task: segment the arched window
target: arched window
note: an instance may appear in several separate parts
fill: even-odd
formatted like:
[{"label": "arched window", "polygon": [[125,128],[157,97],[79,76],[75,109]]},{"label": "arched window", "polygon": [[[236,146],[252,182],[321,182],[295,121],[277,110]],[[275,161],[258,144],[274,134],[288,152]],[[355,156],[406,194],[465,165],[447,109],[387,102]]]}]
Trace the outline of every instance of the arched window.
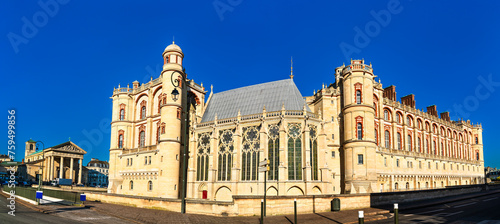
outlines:
[{"label": "arched window", "polygon": [[398,183],[395,183],[395,190],[398,190]]},{"label": "arched window", "polygon": [[139,147],[144,147],[145,145],[145,131],[141,131],[139,134]]},{"label": "arched window", "polygon": [[436,141],[433,141],[433,145],[432,152],[434,154],[436,154]]},{"label": "arched window", "polygon": [[243,132],[242,155],[242,181],[253,181],[257,180],[258,164],[260,161],[259,153],[258,152],[260,145],[260,134],[259,136],[260,128],[257,126],[253,126],[249,127],[243,127]]},{"label": "arched window", "polygon": [[385,148],[390,148],[390,132],[387,130],[386,130],[384,135],[385,139]]},{"label": "arched window", "polygon": [[408,135],[407,138],[407,149],[408,151],[412,151],[412,139],[411,135]]},{"label": "arched window", "polygon": [[479,160],[479,152],[476,152],[476,160]]},{"label": "arched window", "polygon": [[417,145],[419,153],[420,152],[422,152],[421,147],[421,139],[422,138],[418,137]]},{"label": "arched window", "polygon": [[400,150],[401,150],[401,135],[398,131],[397,136],[397,149]]},{"label": "arched window", "polygon": [[122,108],[120,111],[120,120],[124,120],[125,112],[124,108],[123,110]]},{"label": "arched window", "polygon": [[441,144],[441,155],[444,155],[444,147],[442,141]]},{"label": "arched window", "polygon": [[412,118],[409,116],[407,116],[407,124],[408,126],[412,126]]},{"label": "arched window", "polygon": [[123,148],[123,134],[120,134],[119,137],[119,141],[118,148]]},{"label": "arched window", "polygon": [[197,159],[197,175],[196,180],[199,181],[208,181],[209,156],[210,152],[210,137],[212,133],[210,132],[206,132],[204,133],[198,134]]},{"label": "arched window", "polygon": [[142,106],[141,109],[141,119],[145,119],[146,117],[146,106]]},{"label": "arched window", "polygon": [[362,140],[363,134],[362,125],[361,123],[357,123],[357,138],[358,140]]},{"label": "arched window", "polygon": [[300,131],[301,129],[300,124],[289,124],[288,139],[288,180],[302,180],[302,156],[301,135]]},{"label": "arched window", "polygon": [[360,90],[356,90],[356,102],[357,104],[361,104],[361,91]]},{"label": "arched window", "polygon": [[131,190],[133,190],[133,181],[130,181],[129,188]]},{"label": "arched window", "polygon": [[219,141],[218,164],[218,181],[231,181],[231,170],[233,162],[232,156],[234,149],[234,141],[233,136],[235,129],[228,129],[224,130],[220,130],[219,133],[220,138]]},{"label": "arched window", "polygon": [[318,173],[318,157],[317,130],[316,126],[310,126],[310,150],[311,170],[311,179],[314,180],[319,180]]},{"label": "arched window", "polygon": [[375,141],[378,146],[378,130],[376,129],[374,129],[375,137]]},{"label": "arched window", "polygon": [[152,181],[148,181],[148,191],[152,191],[153,189],[153,182]]},{"label": "arched window", "polygon": [[426,139],[426,145],[425,145],[427,153],[429,154],[430,152],[428,139]]},{"label": "arched window", "polygon": [[30,145],[29,149],[30,147],[30,151],[33,150],[33,144],[30,144]]},{"label": "arched window", "polygon": [[384,120],[385,120],[389,121],[390,117],[389,112],[388,110],[384,110]]},{"label": "arched window", "polygon": [[478,137],[475,137],[475,144],[478,144]]},{"label": "arched window", "polygon": [[402,121],[401,122],[401,117],[399,113],[396,113],[396,121],[397,123],[401,123]]},{"label": "arched window", "polygon": [[409,182],[406,182],[406,188],[408,191],[409,187]]},{"label": "arched window", "polygon": [[422,122],[419,118],[418,120],[418,128],[421,129],[422,129]]},{"label": "arched window", "polygon": [[269,126],[268,147],[268,157],[270,161],[269,167],[270,169],[268,173],[268,180],[278,180],[279,157],[279,126],[275,124]]}]

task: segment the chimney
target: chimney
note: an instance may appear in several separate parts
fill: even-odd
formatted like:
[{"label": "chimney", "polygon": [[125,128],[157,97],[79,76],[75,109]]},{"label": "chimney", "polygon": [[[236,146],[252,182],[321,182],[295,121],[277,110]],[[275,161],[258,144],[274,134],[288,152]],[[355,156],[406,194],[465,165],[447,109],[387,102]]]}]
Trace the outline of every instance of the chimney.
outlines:
[{"label": "chimney", "polygon": [[383,97],[390,99],[390,100],[395,101],[397,100],[396,95],[396,93],[395,86],[393,85],[390,86],[385,88],[383,93]]},{"label": "chimney", "polygon": [[436,105],[431,105],[433,106],[428,106],[427,109],[427,113],[429,114],[437,117],[438,116],[437,109]]},{"label": "chimney", "polygon": [[407,106],[411,106],[409,107],[415,108],[415,99],[414,94],[410,94],[410,95],[405,96],[401,98],[402,105],[403,104]]},{"label": "chimney", "polygon": [[440,113],[441,120],[442,119],[447,121],[451,121],[450,120],[449,112],[442,112],[444,113]]}]

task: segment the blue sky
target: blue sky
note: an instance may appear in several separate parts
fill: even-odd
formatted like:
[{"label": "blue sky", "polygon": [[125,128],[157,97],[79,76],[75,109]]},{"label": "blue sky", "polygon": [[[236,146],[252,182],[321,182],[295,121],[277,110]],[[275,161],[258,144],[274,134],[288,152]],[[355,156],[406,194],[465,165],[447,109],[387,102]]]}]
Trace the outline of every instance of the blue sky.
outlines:
[{"label": "blue sky", "polygon": [[[172,41],[173,37],[185,54],[184,64],[189,77],[206,86],[214,85],[214,91],[218,92],[243,86],[288,78],[290,71],[290,56],[294,59],[294,80],[303,95],[308,96],[325,84],[334,83],[334,69],[352,59],[364,58],[367,63],[373,64],[375,74],[380,78],[385,87],[395,84],[398,98],[411,93],[416,95],[417,109],[436,104],[439,112],[450,111],[453,119],[461,117],[482,123],[486,166],[500,167],[500,144],[497,139],[500,123],[496,116],[500,110],[500,75],[498,70],[499,30],[498,1],[454,2],[394,0],[382,1],[256,1],[241,0],[189,1],[116,1],[112,3],[97,1],[40,0],[41,4],[34,1],[4,1],[1,10],[0,70],[4,81],[3,87],[5,95],[2,99],[1,110],[5,117],[0,127],[7,138],[7,110],[16,109],[16,161],[24,158],[24,142],[29,139],[42,140],[47,147],[71,140],[86,150],[85,163],[92,157],[107,160],[109,156],[111,102],[113,87],[124,86],[137,80],[142,83],[158,77],[163,63],[162,52]],[[0,154],[7,154],[7,144],[0,150]]]}]

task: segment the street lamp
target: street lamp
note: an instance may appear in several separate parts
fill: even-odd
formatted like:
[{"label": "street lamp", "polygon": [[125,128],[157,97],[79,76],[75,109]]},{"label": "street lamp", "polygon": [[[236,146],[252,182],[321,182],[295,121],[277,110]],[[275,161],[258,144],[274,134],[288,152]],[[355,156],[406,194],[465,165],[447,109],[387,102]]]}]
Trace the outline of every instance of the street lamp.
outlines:
[{"label": "street lamp", "polygon": [[[43,176],[44,164],[43,166],[45,157],[44,155],[44,151],[45,147],[43,142],[41,141],[36,141],[36,150],[40,149],[39,148],[40,143],[42,146],[42,154],[41,171],[42,169],[41,176],[40,175],[39,180],[38,191],[40,191],[42,190]],[[41,201],[37,202],[40,203],[40,202]]]},{"label": "street lamp", "polygon": [[[186,207],[186,203],[187,175],[187,161],[188,145],[187,141],[189,132],[188,108],[187,91],[186,79],[185,75],[178,71],[173,71],[171,75],[171,82],[174,88],[172,92],[171,91],[173,101],[177,101],[179,96],[179,92],[177,89],[178,86],[181,89],[183,98],[180,103],[181,103],[181,108],[185,123],[185,128],[183,133],[181,127],[181,136],[183,148],[182,155],[183,153],[182,168],[181,166],[182,172],[182,177],[181,200],[181,213],[185,213]],[[174,79],[174,73],[178,73],[180,76]],[[184,82],[184,85],[181,85],[181,82]]]}]

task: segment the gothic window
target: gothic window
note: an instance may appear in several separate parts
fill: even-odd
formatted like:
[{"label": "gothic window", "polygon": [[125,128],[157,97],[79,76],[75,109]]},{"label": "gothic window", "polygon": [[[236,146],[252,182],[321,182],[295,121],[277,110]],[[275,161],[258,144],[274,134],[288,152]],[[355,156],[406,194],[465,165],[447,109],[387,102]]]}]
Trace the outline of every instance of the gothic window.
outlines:
[{"label": "gothic window", "polygon": [[232,154],[234,150],[234,143],[233,139],[234,129],[228,129],[224,130],[219,130],[219,141],[218,164],[218,181],[230,181],[231,179],[232,158]]},{"label": "gothic window", "polygon": [[118,119],[123,120],[124,120],[125,112],[125,110],[124,109],[120,109],[120,118]]},{"label": "gothic window", "polygon": [[385,148],[390,148],[390,132],[387,130],[386,130],[384,135],[385,139]]},{"label": "gothic window", "polygon": [[357,104],[361,104],[361,91],[360,90],[356,90],[356,102]]},{"label": "gothic window", "polygon": [[314,180],[318,180],[318,159],[317,134],[317,130],[316,126],[309,126],[310,130],[310,152],[311,170],[312,174],[311,175],[311,179]]},{"label": "gothic window", "polygon": [[258,179],[258,165],[260,161],[259,153],[260,143],[260,137],[259,133],[260,129],[258,126],[253,126],[247,127],[242,128],[243,132],[242,157],[242,181],[254,181]]},{"label": "gothic window", "polygon": [[302,156],[301,133],[301,129],[300,124],[294,123],[296,124],[289,124],[288,131],[288,180],[302,180]]},{"label": "gothic window", "polygon": [[145,145],[145,131],[141,131],[139,135],[139,147],[144,147]]},{"label": "gothic window", "polygon": [[276,125],[271,125],[269,126],[268,143],[268,154],[270,162],[269,166],[270,168],[268,175],[268,179],[271,180],[278,180],[279,157],[279,129],[278,125],[274,124]]},{"label": "gothic window", "polygon": [[118,148],[123,148],[123,134],[121,134],[120,133],[119,138]]},{"label": "gothic window", "polygon": [[204,132],[206,133],[198,134],[198,146],[197,150],[198,150],[196,157],[196,165],[197,163],[196,170],[196,180],[199,181],[208,181],[208,164],[209,164],[208,160],[210,153],[210,136],[213,134],[210,132]]},{"label": "gothic window", "polygon": [[363,136],[363,132],[362,125],[361,123],[357,123],[357,138],[358,140],[362,140]]},{"label": "gothic window", "polygon": [[146,106],[142,106],[141,109],[141,117],[140,115],[141,119],[145,119],[146,117]]},{"label": "gothic window", "polygon": [[411,135],[408,135],[407,138],[407,149],[408,151],[412,151],[412,140]]}]

